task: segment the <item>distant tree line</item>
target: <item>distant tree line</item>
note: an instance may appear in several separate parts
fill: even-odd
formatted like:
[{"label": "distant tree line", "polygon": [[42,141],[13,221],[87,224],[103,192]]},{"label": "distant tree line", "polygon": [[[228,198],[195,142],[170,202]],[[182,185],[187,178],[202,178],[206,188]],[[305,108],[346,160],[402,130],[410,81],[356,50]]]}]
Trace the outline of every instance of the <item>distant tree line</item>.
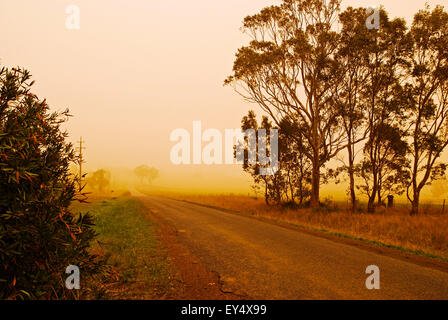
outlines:
[{"label": "distant tree line", "polygon": [[[110,171],[105,169],[99,169],[87,175],[86,183],[90,190],[95,190],[99,192],[103,192],[108,190],[116,183],[112,183],[112,175]],[[146,165],[140,165],[132,171],[133,175],[137,178],[140,184],[145,185],[151,185],[153,181],[159,177],[159,170],[153,167],[150,167]]]},{"label": "distant tree line", "polygon": [[152,184],[153,180],[157,179],[159,176],[159,172],[157,168],[146,166],[148,165],[139,165],[141,166],[136,167],[133,172],[140,181],[141,184]]},{"label": "distant tree line", "polygon": [[[431,10],[428,6],[415,15],[412,25],[408,28],[403,18],[390,19],[384,8],[379,9],[380,29],[369,29],[366,24],[369,16],[365,8],[349,8],[340,12],[341,0],[283,0],[282,4],[265,8],[260,13],[244,18],[243,29],[253,40],[237,51],[232,74],[224,83],[232,85],[247,101],[258,104],[266,114],[261,124],[257,123],[255,114],[251,112],[242,119],[242,128],[279,129],[280,170],[273,176],[258,176],[260,164],[251,165],[246,162],[243,166],[244,170],[252,174],[256,185],[263,189],[267,203],[287,201],[307,203],[312,207],[320,206],[320,187],[331,178],[339,178],[343,175],[348,178],[352,212],[356,212],[359,194],[366,195],[368,212],[374,212],[377,205],[381,205],[388,195],[405,194],[412,205],[411,214],[418,214],[422,190],[433,181],[445,176],[446,165],[440,159],[448,143],[448,14],[440,5]],[[344,165],[334,170],[324,170],[330,160],[343,156],[345,160]]]}]

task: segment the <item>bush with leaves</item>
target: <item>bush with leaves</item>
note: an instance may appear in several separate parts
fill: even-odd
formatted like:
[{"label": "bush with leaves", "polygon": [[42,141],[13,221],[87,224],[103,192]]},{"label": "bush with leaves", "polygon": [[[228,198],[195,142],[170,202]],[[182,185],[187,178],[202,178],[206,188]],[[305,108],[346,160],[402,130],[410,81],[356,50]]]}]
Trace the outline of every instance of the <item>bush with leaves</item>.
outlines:
[{"label": "bush with leaves", "polygon": [[103,169],[102,169],[95,171],[87,180],[87,185],[101,192],[103,192],[109,185],[110,187],[111,180],[111,176],[110,172]]},{"label": "bush with leaves", "polygon": [[[242,118],[241,125],[242,131],[248,133],[244,140],[239,146],[244,150],[244,155],[243,170],[251,175],[254,183],[253,188],[256,192],[260,191],[264,194],[265,202],[269,205],[274,204],[279,205],[283,202],[293,206],[297,201],[299,205],[304,205],[310,197],[311,193],[311,164],[309,160],[305,155],[306,149],[302,136],[298,134],[300,126],[298,123],[287,118],[281,120],[279,128],[273,126],[270,120],[266,116],[262,117],[262,121],[259,125],[254,111],[249,111],[247,115]],[[279,163],[278,171],[272,175],[260,175],[260,169],[269,165],[262,165],[258,156],[254,164],[249,162],[249,149],[250,145],[249,140],[254,140],[258,151],[259,149],[258,143],[262,143],[266,145],[266,149],[270,154],[270,141],[269,137],[271,129],[279,129],[278,141]],[[258,130],[265,130],[266,134],[264,137],[258,136]],[[237,157],[237,151],[235,147],[234,156]],[[293,131],[295,135],[290,134]]]},{"label": "bush with leaves", "polygon": [[81,280],[98,272],[102,265],[95,256],[89,253],[89,246],[95,236],[92,217],[88,214],[76,216],[69,211],[70,204],[79,196],[76,191],[77,179],[69,173],[69,165],[77,160],[72,145],[66,142],[67,134],[59,128],[67,119],[69,111],[49,113],[49,106],[30,91],[31,84],[29,71],[18,68],[9,69],[3,67],[0,71],[0,299],[57,299],[72,298],[77,295],[65,288],[66,266],[77,265],[81,270]]}]

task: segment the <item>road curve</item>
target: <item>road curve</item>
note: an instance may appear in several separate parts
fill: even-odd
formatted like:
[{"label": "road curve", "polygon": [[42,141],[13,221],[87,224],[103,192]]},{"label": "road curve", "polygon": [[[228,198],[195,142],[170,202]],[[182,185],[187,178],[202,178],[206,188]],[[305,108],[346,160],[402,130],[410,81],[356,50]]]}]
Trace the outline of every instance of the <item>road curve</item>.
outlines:
[{"label": "road curve", "polygon": [[[448,273],[385,256],[351,246],[253,219],[180,201],[154,196],[139,197],[157,218],[177,229],[178,233],[178,241],[187,246],[193,254],[197,256],[208,269],[218,273],[227,289],[252,299],[285,299],[289,300],[320,299],[448,299]],[[365,283],[367,278],[366,267],[374,264],[380,268],[380,290],[367,290]]]}]

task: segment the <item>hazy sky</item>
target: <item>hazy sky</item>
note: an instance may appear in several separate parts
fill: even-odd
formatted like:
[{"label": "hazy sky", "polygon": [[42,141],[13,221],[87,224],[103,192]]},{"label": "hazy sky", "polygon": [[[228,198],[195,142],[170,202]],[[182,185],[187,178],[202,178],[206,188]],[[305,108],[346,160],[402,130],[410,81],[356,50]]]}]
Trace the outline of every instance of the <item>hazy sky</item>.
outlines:
[{"label": "hazy sky", "polygon": [[[87,142],[86,156],[89,168],[110,167],[134,167],[144,163],[161,168],[166,184],[175,175],[183,178],[175,182],[180,186],[196,185],[213,190],[231,186],[234,191],[246,191],[248,179],[241,175],[241,168],[237,166],[209,167],[174,167],[170,165],[169,152],[174,143],[169,141],[170,132],[178,127],[192,131],[192,120],[202,120],[204,128],[238,128],[242,117],[250,109],[259,109],[246,103],[229,87],[223,87],[223,81],[231,72],[235,51],[248,40],[239,30],[242,20],[246,15],[258,12],[261,8],[279,2],[272,0],[166,0],[162,1],[142,0],[1,0],[0,5],[0,37],[2,41],[0,54],[1,64],[9,66],[23,66],[30,70],[36,81],[34,91],[41,98],[45,97],[54,109],[69,108],[74,116],[67,126],[72,142],[77,141],[81,135]],[[448,0],[395,0],[383,1],[345,0],[343,6],[361,6],[384,5],[392,17],[399,16],[411,21],[413,15],[427,2],[432,6],[439,4],[448,6]],[[80,8],[80,30],[69,30],[65,28],[67,6],[73,4]]]}]

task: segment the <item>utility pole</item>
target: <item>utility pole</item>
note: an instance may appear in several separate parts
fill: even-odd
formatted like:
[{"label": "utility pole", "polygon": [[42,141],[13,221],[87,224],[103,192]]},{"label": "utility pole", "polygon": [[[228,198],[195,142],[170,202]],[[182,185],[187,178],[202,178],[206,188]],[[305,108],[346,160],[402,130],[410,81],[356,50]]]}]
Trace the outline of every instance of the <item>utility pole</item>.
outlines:
[{"label": "utility pole", "polygon": [[79,144],[78,150],[79,154],[78,164],[79,162],[79,188],[80,192],[82,189],[83,183],[82,185],[83,175],[82,166],[84,162],[83,154],[83,150],[87,149],[83,146],[83,143],[85,143],[85,141],[83,141],[82,136],[78,142]]}]

